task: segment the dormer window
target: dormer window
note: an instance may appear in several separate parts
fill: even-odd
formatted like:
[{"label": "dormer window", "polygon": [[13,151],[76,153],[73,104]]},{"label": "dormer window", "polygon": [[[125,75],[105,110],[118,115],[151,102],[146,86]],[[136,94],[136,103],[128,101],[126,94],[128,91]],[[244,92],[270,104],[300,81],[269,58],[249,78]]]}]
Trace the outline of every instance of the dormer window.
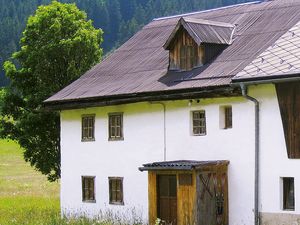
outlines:
[{"label": "dormer window", "polygon": [[164,48],[169,51],[169,70],[187,71],[203,65],[209,62],[213,58],[215,57],[229,45],[232,43],[232,39],[235,26],[230,24],[217,22],[198,19],[185,18],[181,18],[165,44]]}]

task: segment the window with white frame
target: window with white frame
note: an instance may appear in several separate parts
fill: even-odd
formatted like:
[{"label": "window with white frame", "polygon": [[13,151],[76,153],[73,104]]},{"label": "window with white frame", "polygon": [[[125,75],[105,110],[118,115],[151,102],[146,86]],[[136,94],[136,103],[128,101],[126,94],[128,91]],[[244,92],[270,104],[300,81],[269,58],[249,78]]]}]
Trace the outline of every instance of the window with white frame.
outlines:
[{"label": "window with white frame", "polygon": [[204,110],[200,110],[198,111],[193,111],[192,114],[192,134],[196,136],[206,135],[206,117],[205,112]]},{"label": "window with white frame", "polygon": [[109,140],[122,140],[124,139],[123,134],[123,113],[110,113],[109,116]]},{"label": "window with white frame", "polygon": [[83,115],[82,118],[82,141],[93,141],[95,140],[94,136],[95,130],[95,115]]},{"label": "window with white frame", "polygon": [[121,177],[109,177],[109,202],[110,204],[114,204],[123,205],[124,204],[123,195],[123,178]]}]

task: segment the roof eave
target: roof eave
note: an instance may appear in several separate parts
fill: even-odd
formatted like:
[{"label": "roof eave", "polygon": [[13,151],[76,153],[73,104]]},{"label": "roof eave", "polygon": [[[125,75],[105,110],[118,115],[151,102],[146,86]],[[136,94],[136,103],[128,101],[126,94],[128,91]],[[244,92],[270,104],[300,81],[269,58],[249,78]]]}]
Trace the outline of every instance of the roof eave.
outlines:
[{"label": "roof eave", "polygon": [[300,81],[300,74],[298,71],[297,73],[285,74],[279,74],[267,76],[252,77],[242,78],[233,78],[232,81],[233,84],[245,83],[254,84],[273,83],[276,83],[294,81]]},{"label": "roof eave", "polygon": [[239,88],[228,85],[223,85],[223,86],[200,88],[193,88],[185,89],[171,90],[152,92],[146,92],[130,94],[93,97],[86,98],[74,99],[51,101],[45,101],[43,105],[45,109],[53,111],[84,108],[93,107],[98,107],[105,106],[126,104],[142,102],[157,101],[182,100],[186,99],[203,98],[231,97],[234,96],[242,96]]}]

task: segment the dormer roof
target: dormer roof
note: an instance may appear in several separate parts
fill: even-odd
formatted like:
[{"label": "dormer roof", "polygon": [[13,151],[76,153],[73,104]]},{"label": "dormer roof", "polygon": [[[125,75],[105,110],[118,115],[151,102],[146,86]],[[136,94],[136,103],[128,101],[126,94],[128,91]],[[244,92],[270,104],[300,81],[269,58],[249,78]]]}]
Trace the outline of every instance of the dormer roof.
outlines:
[{"label": "dormer roof", "polygon": [[219,44],[230,45],[233,41],[233,36],[235,29],[235,25],[228,23],[214,21],[195,18],[181,17],[178,22],[171,34],[164,45],[164,49],[169,50],[175,38],[178,31],[183,27],[199,46],[202,43]]}]

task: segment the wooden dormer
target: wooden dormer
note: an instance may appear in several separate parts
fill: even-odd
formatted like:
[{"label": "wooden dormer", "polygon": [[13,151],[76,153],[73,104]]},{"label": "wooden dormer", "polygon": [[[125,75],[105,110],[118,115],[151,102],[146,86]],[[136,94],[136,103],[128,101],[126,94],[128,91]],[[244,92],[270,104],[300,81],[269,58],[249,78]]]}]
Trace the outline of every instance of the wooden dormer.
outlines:
[{"label": "wooden dormer", "polygon": [[233,35],[236,26],[230,24],[199,19],[181,18],[173,31],[168,39],[164,45],[164,49],[169,50],[169,70],[187,71],[200,66],[204,65],[209,62],[212,58],[216,57],[224,48],[232,43]]}]

